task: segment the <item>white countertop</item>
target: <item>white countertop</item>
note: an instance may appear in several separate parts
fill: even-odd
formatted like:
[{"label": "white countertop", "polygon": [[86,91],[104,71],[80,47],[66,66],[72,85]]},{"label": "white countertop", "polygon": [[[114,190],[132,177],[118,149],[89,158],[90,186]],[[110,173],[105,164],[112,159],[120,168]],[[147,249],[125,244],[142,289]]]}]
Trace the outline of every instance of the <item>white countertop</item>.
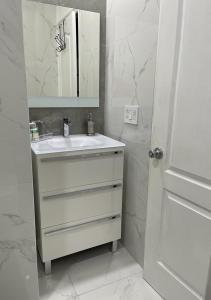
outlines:
[{"label": "white countertop", "polygon": [[101,149],[118,148],[124,148],[125,144],[105,136],[100,134],[96,134],[95,136],[88,136],[84,134],[79,135],[72,135],[66,138],[62,136],[55,136],[50,139],[31,143],[31,147],[34,154],[38,155],[58,153],[62,153],[71,152]]}]

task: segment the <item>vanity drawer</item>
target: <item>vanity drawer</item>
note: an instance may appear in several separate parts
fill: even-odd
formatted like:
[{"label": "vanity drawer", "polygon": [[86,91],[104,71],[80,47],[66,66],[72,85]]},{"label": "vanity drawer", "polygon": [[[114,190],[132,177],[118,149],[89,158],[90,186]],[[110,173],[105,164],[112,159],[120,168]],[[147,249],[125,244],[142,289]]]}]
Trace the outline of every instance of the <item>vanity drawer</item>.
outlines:
[{"label": "vanity drawer", "polygon": [[76,156],[72,156],[40,159],[38,164],[39,180],[39,186],[40,192],[61,191],[75,187],[80,186],[99,183],[116,180],[121,180],[123,176],[123,151],[117,151],[115,152],[98,153]]},{"label": "vanity drawer", "polygon": [[98,216],[108,216],[118,214],[120,214],[122,209],[122,183],[113,184],[97,187],[91,187],[83,188],[82,190],[74,191],[57,195],[47,196],[41,196],[40,206],[41,220],[41,228],[44,228],[52,226],[66,223],[71,222],[76,222],[83,219],[87,219],[92,218]]},{"label": "vanity drawer", "polygon": [[117,217],[113,219],[107,218],[92,222],[73,227],[65,227],[57,229],[51,230],[48,229],[42,230],[42,242],[41,255],[44,262],[48,261],[67,255],[106,243],[117,240],[121,238],[121,217]]}]

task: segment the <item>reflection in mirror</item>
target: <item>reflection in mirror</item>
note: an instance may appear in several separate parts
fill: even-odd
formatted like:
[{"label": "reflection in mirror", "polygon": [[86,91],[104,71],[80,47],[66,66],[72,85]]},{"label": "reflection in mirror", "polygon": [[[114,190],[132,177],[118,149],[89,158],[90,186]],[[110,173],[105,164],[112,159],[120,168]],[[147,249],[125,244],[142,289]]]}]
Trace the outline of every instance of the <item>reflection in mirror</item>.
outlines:
[{"label": "reflection in mirror", "polygon": [[44,102],[48,97],[53,98],[58,102],[61,98],[73,99],[71,98],[96,99],[99,101],[99,74],[100,14],[71,8],[28,1],[23,1],[23,21],[24,41],[27,85],[28,97],[32,99],[37,99]]}]

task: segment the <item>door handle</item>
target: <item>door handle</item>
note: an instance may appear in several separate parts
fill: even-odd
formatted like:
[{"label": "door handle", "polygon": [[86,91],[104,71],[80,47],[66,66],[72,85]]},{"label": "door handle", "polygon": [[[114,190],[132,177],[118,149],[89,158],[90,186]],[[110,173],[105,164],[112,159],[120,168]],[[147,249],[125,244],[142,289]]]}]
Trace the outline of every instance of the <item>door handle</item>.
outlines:
[{"label": "door handle", "polygon": [[150,150],[149,152],[149,156],[150,158],[154,158],[159,160],[163,158],[163,150],[157,147],[158,148],[153,149],[155,150]]}]

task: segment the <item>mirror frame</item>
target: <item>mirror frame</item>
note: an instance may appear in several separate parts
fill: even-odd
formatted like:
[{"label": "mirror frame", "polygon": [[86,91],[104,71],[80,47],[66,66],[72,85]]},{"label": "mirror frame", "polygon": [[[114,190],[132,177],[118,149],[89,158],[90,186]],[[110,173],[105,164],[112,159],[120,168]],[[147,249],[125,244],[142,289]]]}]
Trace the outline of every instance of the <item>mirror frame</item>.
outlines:
[{"label": "mirror frame", "polygon": [[86,98],[78,97],[80,98],[56,97],[50,97],[45,96],[47,97],[28,97],[28,107],[31,108],[62,108],[62,107],[66,108],[70,108],[70,107],[74,108],[99,107],[99,98]]}]

